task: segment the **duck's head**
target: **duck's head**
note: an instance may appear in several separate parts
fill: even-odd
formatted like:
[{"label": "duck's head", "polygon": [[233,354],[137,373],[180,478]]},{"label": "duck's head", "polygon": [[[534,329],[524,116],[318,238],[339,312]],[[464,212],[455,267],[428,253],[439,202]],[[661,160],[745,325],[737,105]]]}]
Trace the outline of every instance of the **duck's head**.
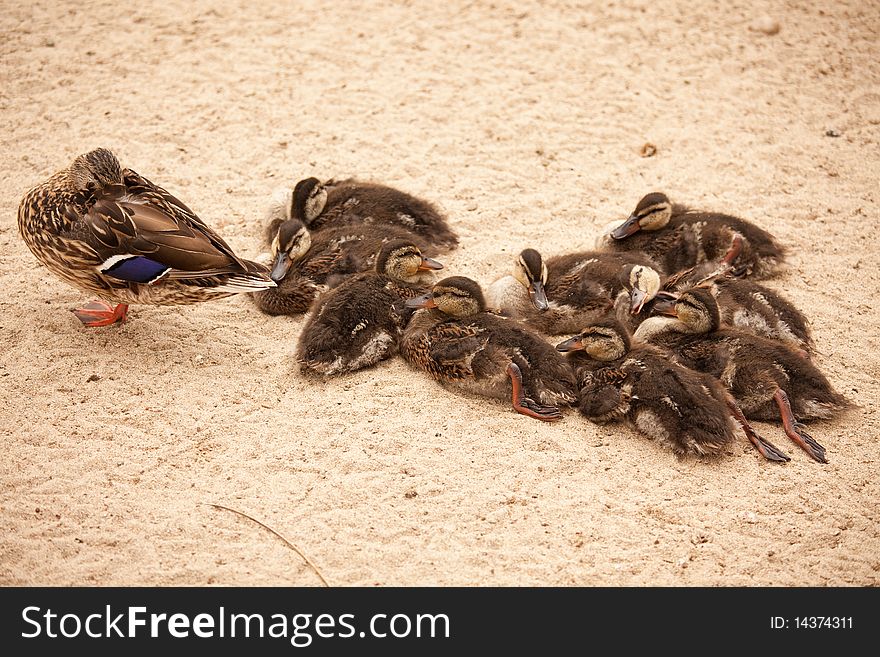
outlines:
[{"label": "duck's head", "polygon": [[443,265],[435,260],[425,257],[416,245],[407,240],[397,239],[385,243],[378,253],[375,265],[376,271],[393,279],[409,283],[430,283],[433,271],[442,269]]},{"label": "duck's head", "polygon": [[455,276],[443,279],[435,284],[430,292],[424,295],[408,300],[405,305],[410,308],[435,308],[447,315],[454,318],[465,318],[485,310],[485,303],[482,291],[478,283],[466,277]]},{"label": "duck's head", "polygon": [[323,211],[327,200],[327,192],[325,187],[317,178],[311,177],[299,181],[295,186],[292,194],[290,216],[299,220],[308,227]]},{"label": "duck's head", "polygon": [[720,325],[720,311],[716,300],[709,289],[705,287],[693,287],[681,293],[672,308],[664,311],[664,313],[674,316],[692,333],[707,333],[718,329]]},{"label": "duck's head", "polygon": [[539,252],[533,249],[529,248],[522,251],[516,259],[512,275],[518,281],[527,289],[532,303],[537,310],[544,311],[549,307],[545,290],[548,275],[546,267]]},{"label": "duck's head", "polygon": [[611,238],[621,240],[641,230],[651,231],[660,229],[668,224],[672,214],[672,206],[666,195],[655,191],[645,196],[640,200],[632,214],[621,224],[611,232]]},{"label": "duck's head", "polygon": [[68,177],[71,187],[76,191],[94,191],[110,185],[123,183],[122,171],[119,161],[109,149],[99,148],[78,156],[68,169]]},{"label": "duck's head", "polygon": [[311,245],[311,236],[305,225],[299,219],[289,219],[281,223],[272,242],[272,255],[274,264],[270,276],[276,283],[283,280],[291,266],[302,257],[309,249]]},{"label": "duck's head", "polygon": [[560,352],[584,351],[594,359],[604,361],[612,361],[622,358],[630,349],[630,336],[618,320],[609,318],[586,327],[581,333],[557,345],[556,349]]},{"label": "duck's head", "polygon": [[630,312],[637,315],[646,303],[652,300],[657,296],[661,286],[661,281],[659,273],[651,267],[629,263],[622,268],[619,277],[625,289],[630,291]]}]

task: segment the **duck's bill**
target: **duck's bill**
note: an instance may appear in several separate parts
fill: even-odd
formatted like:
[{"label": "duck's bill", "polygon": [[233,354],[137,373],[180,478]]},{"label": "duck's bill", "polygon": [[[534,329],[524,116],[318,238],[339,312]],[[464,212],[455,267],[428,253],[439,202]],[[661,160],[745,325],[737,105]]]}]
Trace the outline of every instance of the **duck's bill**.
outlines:
[{"label": "duck's bill", "polygon": [[277,256],[270,274],[270,278],[277,283],[284,279],[292,264],[292,261],[287,253],[281,252]]},{"label": "duck's bill", "polygon": [[439,270],[444,268],[443,264],[437,261],[427,257],[423,257],[421,263],[418,268],[419,271]]},{"label": "duck's bill", "polygon": [[675,317],[677,314],[675,310],[676,299],[664,298],[659,297],[655,299],[653,307],[654,312],[661,314]]},{"label": "duck's bill", "polygon": [[556,345],[556,350],[562,353],[581,350],[583,349],[583,345],[579,336],[575,336]]},{"label": "duck's bill", "polygon": [[631,295],[631,301],[630,310],[631,314],[638,314],[642,309],[648,299],[648,295],[645,291],[638,288],[633,288]]},{"label": "duck's bill", "polygon": [[529,293],[531,302],[540,312],[548,309],[549,305],[544,288],[543,283],[539,281],[533,281],[529,287]]},{"label": "duck's bill", "polygon": [[611,231],[610,235],[614,239],[619,240],[624,239],[640,230],[639,220],[635,215],[631,215],[630,217],[615,229]]},{"label": "duck's bill", "polygon": [[404,304],[406,308],[437,308],[435,300],[434,302],[433,294],[429,292],[429,293],[407,300]]}]

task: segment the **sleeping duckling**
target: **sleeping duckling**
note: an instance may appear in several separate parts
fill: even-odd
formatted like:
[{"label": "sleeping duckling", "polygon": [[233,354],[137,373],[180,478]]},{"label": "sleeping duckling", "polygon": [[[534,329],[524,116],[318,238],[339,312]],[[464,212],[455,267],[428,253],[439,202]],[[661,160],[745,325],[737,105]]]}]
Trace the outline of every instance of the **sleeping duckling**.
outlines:
[{"label": "sleeping duckling", "polygon": [[813,352],[814,344],[808,320],[791,302],[778,292],[751,280],[736,278],[730,274],[730,267],[707,262],[665,279],[661,293],[666,300],[656,307],[658,312],[670,308],[681,291],[696,286],[704,287],[712,293],[718,304],[722,323],[753,333],[788,343],[808,356]]},{"label": "sleeping duckling", "polygon": [[487,312],[482,291],[476,281],[463,277],[450,277],[436,283],[430,293],[405,302],[408,308],[423,308],[412,317],[401,341],[401,354],[409,362],[428,373],[441,384],[493,398],[510,398],[514,409],[519,413],[545,421],[559,420],[562,416],[557,406],[570,404],[576,400],[574,375],[561,355],[538,335],[519,322]]},{"label": "sleeping duckling", "polygon": [[655,296],[660,286],[660,277],[649,258],[636,253],[617,253],[584,252],[554,257],[544,262],[539,252],[530,248],[522,251],[515,261],[512,274],[495,281],[487,290],[487,305],[503,314],[521,319],[546,335],[573,334],[585,326],[604,317],[619,303],[618,298],[627,286],[625,306],[634,308],[637,314],[647,302]]},{"label": "sleeping duckling", "polygon": [[264,312],[271,315],[287,315],[305,313],[319,294],[334,287],[351,275],[370,270],[375,266],[376,256],[382,246],[392,240],[403,239],[413,241],[419,248],[423,247],[421,240],[409,231],[392,226],[346,226],[332,227],[312,233],[299,219],[276,220],[269,221],[265,238],[271,250],[272,268],[270,276],[277,284],[277,288],[254,294],[254,302]]},{"label": "sleeping duckling", "polygon": [[99,327],[125,321],[129,304],[183,305],[226,297],[239,292],[250,292],[275,286],[264,266],[238,257],[223,239],[186,206],[168,192],[130,169],[123,169],[115,155],[107,149],[99,148],[76,158],[71,165],[28,192],[20,203],[18,214],[19,229],[24,241],[40,262],[54,274],[70,284],[116,304],[112,306],[104,301],[92,302],[73,312],[86,327]]},{"label": "sleeping duckling", "polygon": [[716,261],[733,266],[736,276],[751,275],[763,278],[774,273],[784,260],[784,250],[772,235],[752,223],[738,217],[720,213],[691,210],[683,206],[671,204],[665,194],[654,192],[643,197],[629,217],[600,238],[601,248],[613,251],[641,251],[658,260],[667,274],[672,274],[706,261]]},{"label": "sleeping duckling", "polygon": [[384,224],[410,230],[428,244],[448,249],[458,246],[458,238],[448,225],[445,217],[433,204],[394,188],[376,183],[359,181],[352,179],[322,183],[314,177],[298,181],[290,196],[290,217],[298,219],[312,230],[316,230],[324,226],[348,224]]},{"label": "sleeping duckling", "polygon": [[[632,340],[624,325],[613,317],[587,327],[576,336],[557,345],[557,350],[568,354],[568,360],[574,370],[580,394],[579,411],[597,424],[622,418],[649,437],[672,449],[675,454],[716,455],[734,440],[735,425],[730,413],[732,401],[729,394],[714,377],[688,369],[674,362],[659,348]],[[747,436],[766,458],[776,461],[788,461],[788,457],[755,433],[746,431]]]},{"label": "sleeping duckling", "polygon": [[681,364],[717,377],[733,395],[746,417],[759,420],[773,420],[781,417],[785,433],[817,462],[826,462],[825,449],[811,437],[798,419],[830,418],[851,405],[847,400],[834,390],[826,378],[815,366],[787,344],[722,325],[717,302],[709,290],[698,287],[684,291],[675,303],[672,317],[652,317],[642,323],[633,337],[671,349]]},{"label": "sleeping duckling", "polygon": [[384,245],[376,256],[375,271],[362,273],[351,277],[319,298],[299,338],[297,359],[303,369],[329,375],[350,372],[370,366],[397,353],[399,337],[411,312],[400,313],[393,309],[399,302],[418,296],[430,284],[433,271],[443,268],[440,263],[424,256],[415,244],[406,240],[392,240]]}]

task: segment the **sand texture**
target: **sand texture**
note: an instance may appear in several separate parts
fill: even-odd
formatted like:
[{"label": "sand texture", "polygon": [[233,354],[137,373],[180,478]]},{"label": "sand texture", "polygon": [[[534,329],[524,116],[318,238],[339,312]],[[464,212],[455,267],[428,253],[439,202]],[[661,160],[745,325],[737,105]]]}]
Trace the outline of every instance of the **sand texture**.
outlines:
[{"label": "sand texture", "polygon": [[[0,12],[0,388],[0,584],[14,585],[321,585],[313,570],[283,542],[247,519],[207,505],[217,503],[248,513],[297,543],[333,585],[873,585],[880,584],[878,354],[880,171],[880,5],[859,0],[739,2],[430,2],[304,3],[190,0],[160,3],[6,2]],[[773,424],[758,424],[763,434],[793,457],[785,466],[764,462],[743,438],[719,460],[683,459],[623,426],[595,426],[573,411],[553,426],[515,414],[507,404],[448,392],[399,359],[353,375],[317,383],[300,375],[292,357],[304,318],[264,317],[245,296],[188,307],[133,307],[127,324],[86,330],[68,310],[90,298],[41,268],[18,235],[15,212],[25,191],[98,145],[113,149],[122,162],[181,198],[245,257],[259,254],[260,219],[273,190],[304,177],[358,176],[391,184],[440,204],[462,241],[444,271],[489,283],[510,270],[514,253],[530,245],[549,255],[590,247],[598,228],[629,213],[643,193],[661,189],[679,203],[740,214],[773,232],[790,250],[788,269],[768,283],[806,311],[816,336],[817,362],[838,389],[860,405],[843,419],[814,423],[811,431],[828,450],[828,465],[815,464]],[[760,31],[764,14],[779,22],[778,34]],[[655,156],[639,155],[645,142],[656,146]]]}]

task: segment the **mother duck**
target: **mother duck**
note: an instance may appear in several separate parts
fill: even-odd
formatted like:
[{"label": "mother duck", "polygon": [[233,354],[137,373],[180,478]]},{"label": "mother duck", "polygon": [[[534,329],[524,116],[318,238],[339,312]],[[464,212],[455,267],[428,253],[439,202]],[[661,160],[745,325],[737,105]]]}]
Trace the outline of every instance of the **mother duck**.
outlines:
[{"label": "mother duck", "polygon": [[77,157],[69,167],[59,172],[27,193],[19,205],[18,226],[24,241],[40,262],[66,282],[116,304],[112,306],[103,301],[92,302],[73,312],[88,327],[104,326],[125,320],[129,304],[182,305],[225,297],[240,292],[252,292],[275,286],[264,266],[238,257],[222,238],[185,205],[166,191],[130,169],[123,169],[115,155],[107,149],[100,148]]}]

